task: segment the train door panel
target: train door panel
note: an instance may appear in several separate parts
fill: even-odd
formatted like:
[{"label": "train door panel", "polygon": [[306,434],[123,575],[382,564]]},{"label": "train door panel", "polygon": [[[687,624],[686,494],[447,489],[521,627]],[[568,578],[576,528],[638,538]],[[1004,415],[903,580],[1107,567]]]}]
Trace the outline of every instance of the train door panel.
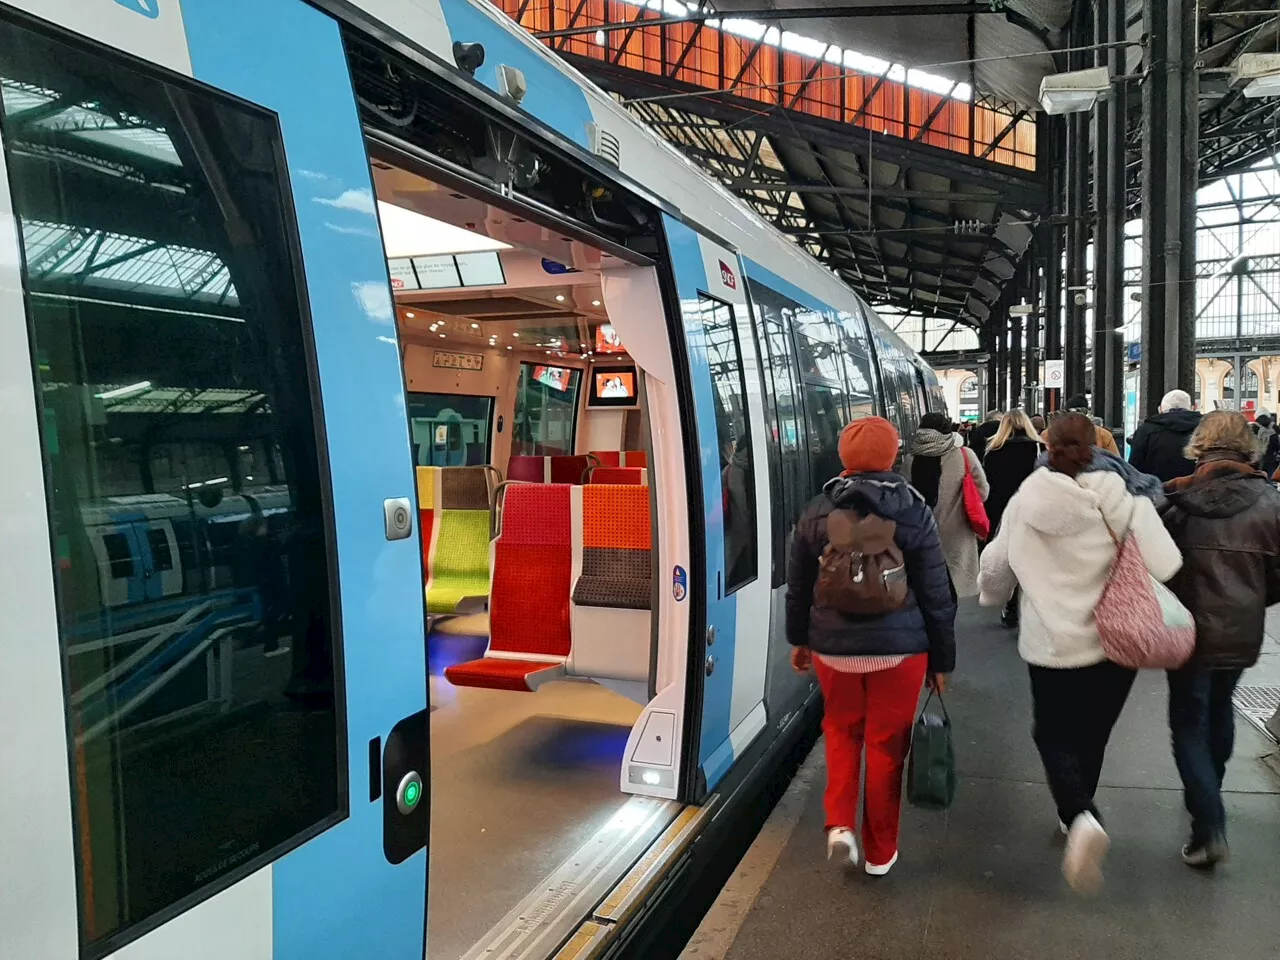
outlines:
[{"label": "train door panel", "polygon": [[[0,822],[24,826],[0,834],[0,939],[14,956],[61,960],[422,958],[425,932],[428,769],[425,650],[417,532],[398,520],[396,498],[413,499],[405,402],[391,296],[359,120],[338,24],[301,0],[159,0],[145,4],[18,1],[0,7],[0,311],[21,322],[0,324],[0,446],[9,456],[0,477],[0,610],[0,727],[20,732],[3,747]],[[253,523],[196,523],[184,558],[172,522],[143,507],[110,517],[97,513],[104,500],[217,487],[230,492],[228,477],[202,470],[192,478],[152,477],[137,455],[159,431],[192,462],[209,446],[267,438],[279,449],[279,505],[268,542],[252,542]],[[271,630],[291,634],[276,650],[237,649],[221,720],[208,724],[199,710],[164,711],[194,655],[247,616],[208,602],[207,589],[233,575],[263,596]],[[127,663],[103,655],[127,632],[135,653]],[[121,605],[159,599],[143,619],[117,616]],[[126,721],[143,699],[156,708],[143,725]],[[198,545],[198,527],[219,528],[220,544]]]},{"label": "train door panel", "polygon": [[701,236],[682,223],[667,216],[665,224],[684,321],[702,475],[705,565],[704,582],[706,617],[702,642],[703,682],[698,761],[708,790],[721,780],[745,748],[765,726],[764,689],[767,662],[771,536],[767,504],[768,481],[765,424],[758,357],[754,350],[744,278],[737,255]]}]

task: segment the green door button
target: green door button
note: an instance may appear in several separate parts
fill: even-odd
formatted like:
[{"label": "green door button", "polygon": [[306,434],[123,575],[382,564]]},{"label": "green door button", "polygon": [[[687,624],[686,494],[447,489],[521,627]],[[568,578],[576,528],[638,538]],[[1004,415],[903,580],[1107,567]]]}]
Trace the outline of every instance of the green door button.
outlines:
[{"label": "green door button", "polygon": [[397,808],[402,814],[407,816],[413,812],[421,799],[423,788],[422,779],[416,771],[410,771],[404,775],[399,784],[396,795]]}]

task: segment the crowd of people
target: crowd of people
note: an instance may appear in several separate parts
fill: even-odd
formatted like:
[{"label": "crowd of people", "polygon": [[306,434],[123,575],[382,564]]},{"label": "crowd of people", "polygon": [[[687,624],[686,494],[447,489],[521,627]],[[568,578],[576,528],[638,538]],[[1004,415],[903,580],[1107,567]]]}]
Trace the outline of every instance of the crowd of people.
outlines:
[{"label": "crowd of people", "polygon": [[[1232,696],[1243,672],[1261,656],[1266,607],[1280,600],[1280,493],[1272,475],[1280,455],[1280,437],[1267,417],[1253,423],[1237,412],[1197,413],[1187,392],[1174,390],[1131,438],[1129,460],[1121,458],[1114,436],[1088,415],[1086,398],[1073,396],[1047,424],[1019,409],[989,413],[977,427],[963,429],[938,412],[925,415],[899,463],[899,433],[886,419],[864,416],[845,427],[838,448],[843,469],[807,507],[798,524],[789,562],[786,624],[795,669],[815,671],[825,699],[824,734],[829,778],[824,796],[828,859],[882,876],[897,862],[903,777],[922,686],[942,694],[956,663],[955,617],[959,601],[976,597],[982,606],[998,607],[1005,625],[1018,630],[1018,650],[1029,671],[1033,733],[1065,844],[1062,867],[1067,883],[1082,893],[1099,889],[1110,838],[1095,798],[1110,736],[1138,674],[1108,658],[1095,615],[1122,544],[1136,544],[1150,580],[1165,585],[1195,621],[1195,651],[1181,667],[1167,671],[1171,740],[1191,827],[1179,855],[1190,866],[1208,870],[1230,858],[1221,783],[1235,743]],[[860,845],[856,824],[860,795],[864,806]]]}]

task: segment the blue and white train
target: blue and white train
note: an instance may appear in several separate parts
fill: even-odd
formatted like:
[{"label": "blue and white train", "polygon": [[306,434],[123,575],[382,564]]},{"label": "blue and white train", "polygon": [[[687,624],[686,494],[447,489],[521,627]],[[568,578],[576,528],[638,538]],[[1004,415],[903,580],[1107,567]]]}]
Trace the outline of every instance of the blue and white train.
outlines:
[{"label": "blue and white train", "polygon": [[[627,955],[662,939],[665,917],[804,738],[814,735],[816,686],[790,672],[782,623],[787,536],[802,506],[838,468],[837,435],[851,416],[882,413],[908,438],[923,412],[944,409],[936,376],[856,294],[483,0],[0,0],[0,450],[0,939],[6,956],[47,960],[320,960]],[[492,484],[462,488],[461,461],[504,475],[518,457],[577,458],[602,452],[647,489],[648,513],[598,514],[646,499],[583,474],[513,497],[499,522]],[[478,563],[482,615],[427,621],[423,596]],[[467,424],[464,443],[433,420],[410,424],[414,404]],[[614,561],[652,581],[625,603]],[[521,519],[518,503],[564,503]]]}]

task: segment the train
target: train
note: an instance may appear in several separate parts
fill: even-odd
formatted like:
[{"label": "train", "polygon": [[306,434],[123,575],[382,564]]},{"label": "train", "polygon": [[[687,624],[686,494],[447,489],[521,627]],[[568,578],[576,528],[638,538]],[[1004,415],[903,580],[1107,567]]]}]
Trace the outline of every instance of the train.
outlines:
[{"label": "train", "polygon": [[856,293],[485,0],[0,0],[0,302],[11,321],[0,326],[0,446],[8,454],[0,478],[0,823],[0,936],[11,955],[51,960],[461,958],[660,956],[695,884],[732,848],[817,727],[817,685],[790,671],[783,628],[786,550],[796,516],[838,469],[838,434],[851,417],[882,414],[909,440],[923,413],[946,409],[936,375]]}]

